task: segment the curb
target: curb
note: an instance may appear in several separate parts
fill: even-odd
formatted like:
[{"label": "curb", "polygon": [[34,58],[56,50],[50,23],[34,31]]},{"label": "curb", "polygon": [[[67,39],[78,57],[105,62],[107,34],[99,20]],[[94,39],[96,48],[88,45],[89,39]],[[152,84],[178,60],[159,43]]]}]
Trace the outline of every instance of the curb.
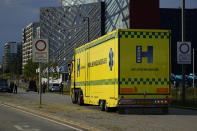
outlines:
[{"label": "curb", "polygon": [[32,109],[25,107],[17,105],[12,103],[4,102],[0,101],[0,104],[12,107],[13,108],[14,108],[27,112],[37,115],[48,118],[49,119],[50,119],[63,123],[68,124],[68,125],[77,127],[86,131],[86,130],[89,131],[101,131],[97,129],[96,128],[85,125],[83,125],[80,123],[69,120],[62,118],[61,118],[57,116],[42,112],[43,111],[36,111]]}]

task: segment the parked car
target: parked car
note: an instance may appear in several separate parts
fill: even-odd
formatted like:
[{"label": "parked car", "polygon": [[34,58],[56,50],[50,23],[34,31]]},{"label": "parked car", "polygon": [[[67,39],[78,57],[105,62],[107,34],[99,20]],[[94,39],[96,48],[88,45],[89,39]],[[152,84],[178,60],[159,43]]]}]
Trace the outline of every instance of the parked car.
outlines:
[{"label": "parked car", "polygon": [[11,92],[11,88],[9,87],[8,82],[6,79],[0,79],[0,92]]},{"label": "parked car", "polygon": [[27,91],[32,91],[37,92],[36,80],[35,82],[35,80],[31,80],[29,83],[29,85],[26,91],[29,92]]},{"label": "parked car", "polygon": [[60,91],[60,84],[58,83],[50,83],[49,86],[49,91],[56,92],[56,91]]}]

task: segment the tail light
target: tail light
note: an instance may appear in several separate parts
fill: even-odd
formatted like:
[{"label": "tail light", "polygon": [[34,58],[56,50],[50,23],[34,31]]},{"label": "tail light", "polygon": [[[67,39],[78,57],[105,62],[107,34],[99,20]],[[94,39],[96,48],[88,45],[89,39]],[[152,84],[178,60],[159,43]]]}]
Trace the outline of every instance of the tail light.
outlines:
[{"label": "tail light", "polygon": [[153,104],[168,104],[168,100],[166,100],[160,99],[162,100],[155,100],[154,99]]}]

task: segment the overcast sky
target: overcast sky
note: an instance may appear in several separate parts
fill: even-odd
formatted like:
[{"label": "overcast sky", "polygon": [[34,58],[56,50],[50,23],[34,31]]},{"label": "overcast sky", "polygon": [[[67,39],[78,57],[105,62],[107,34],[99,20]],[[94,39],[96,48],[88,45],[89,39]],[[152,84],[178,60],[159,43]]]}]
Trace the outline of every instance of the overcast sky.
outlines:
[{"label": "overcast sky", "polygon": [[[22,28],[23,28],[30,23],[33,22],[39,21],[39,8],[44,7],[55,7],[60,6],[60,1],[62,0],[0,0],[0,62],[2,61],[3,47],[3,46],[6,42],[17,41],[15,42],[20,42],[22,38],[21,33]],[[179,5],[179,0],[160,0],[160,7],[163,8],[178,8],[180,4]],[[197,0],[186,0],[186,7],[189,8],[197,8]]]}]

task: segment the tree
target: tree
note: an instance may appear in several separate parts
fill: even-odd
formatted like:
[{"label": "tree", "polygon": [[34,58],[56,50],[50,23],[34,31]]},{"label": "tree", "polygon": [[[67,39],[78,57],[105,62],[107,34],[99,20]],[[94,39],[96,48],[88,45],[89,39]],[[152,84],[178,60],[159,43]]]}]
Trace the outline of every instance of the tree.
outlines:
[{"label": "tree", "polygon": [[27,62],[27,63],[24,67],[24,71],[23,72],[24,76],[31,79],[31,78],[35,79],[37,77],[36,70],[39,66],[38,63],[32,62],[32,61],[30,58]]},{"label": "tree", "polygon": [[[45,63],[42,67],[42,69],[47,69],[47,67],[49,71],[50,69],[49,73],[49,76],[52,76],[54,78],[58,78],[58,72],[55,70],[54,71],[56,72],[52,72],[51,68],[52,69],[53,67],[53,69],[57,69],[55,68],[59,65],[55,62],[49,61],[51,62]],[[40,75],[44,76],[42,77],[47,77],[47,72],[44,73]]]}]

